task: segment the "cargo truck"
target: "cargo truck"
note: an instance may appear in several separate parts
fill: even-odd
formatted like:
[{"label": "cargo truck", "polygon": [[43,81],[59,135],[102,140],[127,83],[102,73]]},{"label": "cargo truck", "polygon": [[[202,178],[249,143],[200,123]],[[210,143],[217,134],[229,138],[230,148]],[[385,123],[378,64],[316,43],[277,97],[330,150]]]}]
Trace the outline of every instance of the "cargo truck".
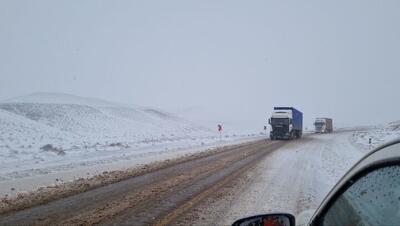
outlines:
[{"label": "cargo truck", "polygon": [[315,131],[317,133],[331,133],[333,131],[333,127],[332,120],[331,118],[316,118],[315,123],[314,121]]},{"label": "cargo truck", "polygon": [[280,139],[286,139],[301,138],[302,134],[303,124],[303,113],[292,107],[274,107],[274,110],[269,121],[269,123],[271,126],[270,136],[271,140]]}]

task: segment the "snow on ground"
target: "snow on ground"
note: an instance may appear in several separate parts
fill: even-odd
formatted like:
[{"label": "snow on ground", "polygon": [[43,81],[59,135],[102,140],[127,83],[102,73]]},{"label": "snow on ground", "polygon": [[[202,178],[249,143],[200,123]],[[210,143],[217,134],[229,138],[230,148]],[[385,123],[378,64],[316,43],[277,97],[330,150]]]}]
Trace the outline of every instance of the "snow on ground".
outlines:
[{"label": "snow on ground", "polygon": [[37,93],[0,102],[0,195],[8,193],[14,194],[19,191],[35,189],[39,186],[51,184],[57,179],[68,180],[98,173],[104,170],[112,170],[130,166],[141,163],[175,157],[179,155],[212,147],[244,139],[254,139],[256,133],[239,133],[235,130],[225,130],[221,141],[214,128],[191,122],[184,119],[158,109],[115,103],[97,99],[79,97],[65,94],[45,93]]},{"label": "snow on ground", "polygon": [[277,151],[274,152],[256,166],[255,170],[247,173],[246,178],[249,178],[241,184],[244,188],[234,198],[229,204],[227,209],[219,216],[222,225],[229,225],[235,220],[246,216],[271,212],[287,212],[298,215],[304,211],[316,209],[321,201],[335,184],[353,164],[365,154],[368,150],[362,150],[352,142],[352,132],[338,133],[318,135],[313,135],[308,138],[303,138],[300,145],[298,142],[292,142]]},{"label": "snow on ground", "polygon": [[[361,131],[358,131],[353,134],[353,138],[354,142],[362,148],[367,148],[371,149],[375,148],[392,140],[400,138],[400,121],[395,121],[393,122],[387,123],[386,125],[377,127],[373,129]],[[369,144],[369,139],[371,139],[371,144]]]}]

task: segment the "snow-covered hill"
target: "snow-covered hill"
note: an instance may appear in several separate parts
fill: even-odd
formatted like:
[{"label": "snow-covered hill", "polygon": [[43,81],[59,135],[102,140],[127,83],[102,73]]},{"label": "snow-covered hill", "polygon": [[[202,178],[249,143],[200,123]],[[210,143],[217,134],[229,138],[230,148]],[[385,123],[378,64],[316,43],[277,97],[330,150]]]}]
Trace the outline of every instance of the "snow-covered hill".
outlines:
[{"label": "snow-covered hill", "polygon": [[[36,93],[31,95],[19,97],[0,102],[0,192],[9,191],[10,181],[22,189],[28,185],[45,185],[55,178],[69,179],[104,170],[111,170],[110,164],[114,164],[112,169],[117,169],[125,165],[130,166],[141,163],[184,154],[199,147],[209,147],[221,141],[219,135],[215,128],[210,128],[206,124],[196,123],[158,109],[111,102],[98,99],[80,97],[66,94],[48,93]],[[222,137],[225,142],[231,142],[240,138],[248,137],[252,135],[247,133],[227,133]]]},{"label": "snow-covered hill", "polygon": [[111,146],[116,144],[126,147],[145,142],[161,142],[174,140],[187,139],[194,137],[210,136],[210,129],[196,125],[185,120],[164,112],[154,109],[129,106],[94,99],[84,98],[62,94],[40,93],[0,103],[0,139],[2,146],[1,156],[7,153],[6,149],[18,151],[29,149],[33,151],[40,151],[40,147],[49,144],[67,151],[98,146]]}]

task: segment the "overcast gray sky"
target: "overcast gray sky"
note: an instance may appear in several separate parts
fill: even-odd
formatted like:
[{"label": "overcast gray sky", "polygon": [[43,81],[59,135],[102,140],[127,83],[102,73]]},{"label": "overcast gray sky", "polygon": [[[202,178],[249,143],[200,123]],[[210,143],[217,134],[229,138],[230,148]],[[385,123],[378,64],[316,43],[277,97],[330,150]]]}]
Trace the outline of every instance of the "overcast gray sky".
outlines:
[{"label": "overcast gray sky", "polygon": [[0,100],[41,91],[67,93],[172,110],[193,107],[201,108],[222,120],[253,120],[263,122],[271,112],[271,108],[276,105],[294,106],[303,111],[307,122],[311,122],[315,116],[331,116],[338,124],[351,125],[382,123],[400,119],[400,0],[352,1],[215,1],[96,1],[69,0],[59,1],[1,0],[0,5]]}]

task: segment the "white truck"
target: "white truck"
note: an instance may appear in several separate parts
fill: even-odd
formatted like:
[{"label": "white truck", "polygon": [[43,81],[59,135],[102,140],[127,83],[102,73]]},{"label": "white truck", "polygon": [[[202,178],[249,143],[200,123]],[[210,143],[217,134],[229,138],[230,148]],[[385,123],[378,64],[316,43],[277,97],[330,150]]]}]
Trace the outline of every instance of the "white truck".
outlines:
[{"label": "white truck", "polygon": [[298,110],[292,107],[274,107],[274,110],[270,119],[269,120],[269,124],[271,125],[270,140],[281,139],[286,139],[301,138],[302,134],[303,124],[303,113]]},{"label": "white truck", "polygon": [[315,129],[315,133],[331,133],[333,131],[333,127],[332,120],[331,118],[316,118],[315,122],[314,123]]}]

